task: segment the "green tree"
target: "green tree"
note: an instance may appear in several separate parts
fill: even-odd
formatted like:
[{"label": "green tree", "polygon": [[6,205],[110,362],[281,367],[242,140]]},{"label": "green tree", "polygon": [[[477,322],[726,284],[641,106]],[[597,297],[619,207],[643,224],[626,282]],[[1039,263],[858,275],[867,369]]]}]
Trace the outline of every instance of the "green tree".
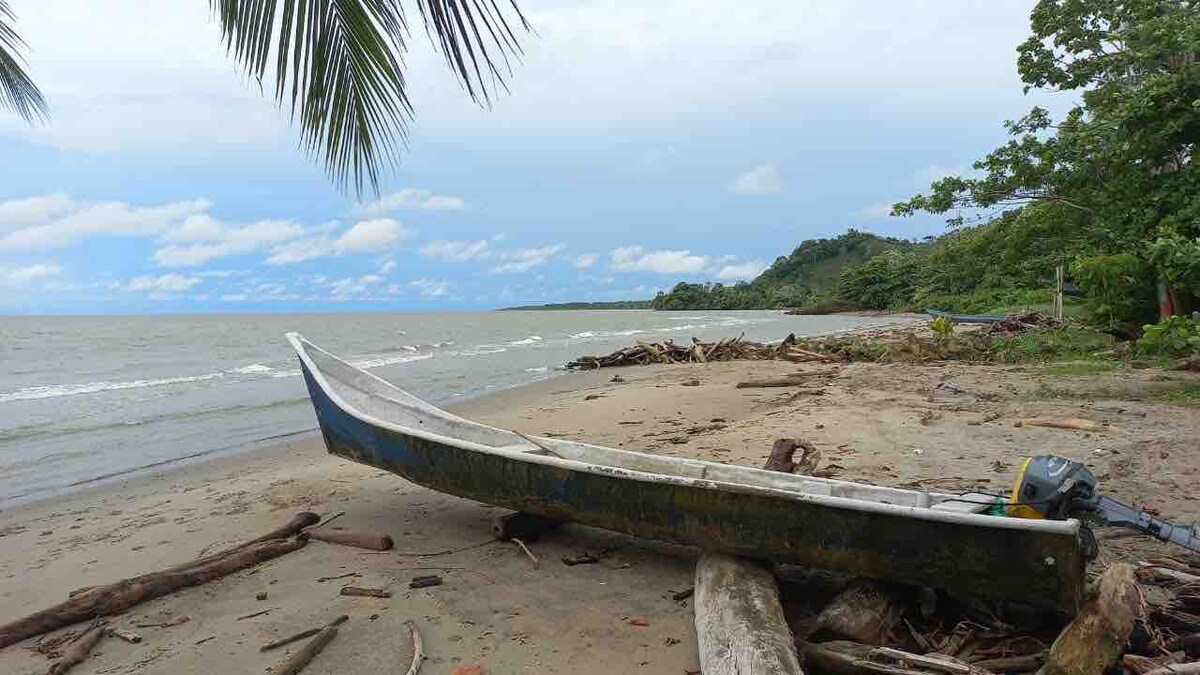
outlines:
[{"label": "green tree", "polygon": [[[343,190],[351,185],[359,196],[367,189],[378,192],[381,169],[397,164],[414,112],[407,91],[403,61],[410,36],[405,10],[399,0],[209,0],[230,56],[255,80],[273,79],[276,103],[288,111],[301,130],[302,145],[309,154],[320,159],[331,177]],[[530,28],[513,0],[415,0],[425,29],[468,94],[477,103],[487,106],[510,72],[509,61],[521,52],[514,27]],[[7,0],[0,0],[0,107],[11,109],[28,121],[47,118],[47,102],[22,67],[19,52],[24,45],[13,27],[16,21]]]},{"label": "green tree", "polygon": [[[1027,90],[1079,91],[1079,101],[1056,123],[1045,109],[1035,108],[1021,120],[1005,123],[1011,139],[975,163],[976,177],[948,177],[931,185],[931,191],[895,205],[893,211],[902,216],[918,211],[955,212],[951,225],[963,224],[959,209],[1038,209],[1041,218],[1071,226],[1061,251],[1077,256],[1129,253],[1150,264],[1158,278],[1169,279],[1194,266],[1190,260],[1155,251],[1155,241],[1193,242],[1200,236],[1200,172],[1192,158],[1200,133],[1200,5],[1190,0],[1039,0],[1031,15],[1032,35],[1018,48],[1018,69]],[[1190,257],[1194,247],[1174,245],[1173,252]]]}]

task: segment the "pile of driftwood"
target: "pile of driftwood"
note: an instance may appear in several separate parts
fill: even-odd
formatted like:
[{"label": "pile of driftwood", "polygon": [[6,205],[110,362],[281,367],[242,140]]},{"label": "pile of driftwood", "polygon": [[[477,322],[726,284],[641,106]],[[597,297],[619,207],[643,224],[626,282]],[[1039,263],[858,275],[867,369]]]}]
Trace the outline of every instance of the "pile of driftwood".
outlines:
[{"label": "pile of driftwood", "polygon": [[883,328],[840,334],[797,339],[794,333],[779,343],[764,343],[745,340],[741,337],[706,343],[693,337],[690,344],[677,344],[670,340],[662,342],[639,342],[608,354],[582,356],[568,363],[566,368],[583,370],[607,367],[672,363],[703,363],[713,361],[782,359],[797,362],[926,362],[942,360],[994,361],[993,340],[1009,338],[1028,331],[1061,329],[1065,323],[1047,315],[1035,312],[1006,317],[1002,322],[961,330],[949,336],[937,336],[924,324]]},{"label": "pile of driftwood", "polygon": [[1009,334],[1042,329],[1056,329],[1064,327],[1065,321],[1040,312],[1027,312],[1027,313],[1007,315],[1002,321],[985,325],[981,332],[987,334]]},{"label": "pile of driftwood", "polygon": [[[387,535],[327,528],[328,524],[342,514],[336,514],[322,522],[317,514],[302,511],[287,523],[264,534],[226,549],[171,568],[126,579],[108,585],[81,588],[69,593],[68,599],[47,609],[0,626],[0,649],[21,641],[85,621],[90,621],[81,632],[69,631],[39,642],[33,649],[54,659],[47,675],[61,675],[86,659],[97,643],[105,636],[114,636],[131,643],[140,643],[142,639],[137,633],[108,623],[110,618],[123,613],[137,605],[191,586],[201,585],[303,548],[310,539],[378,551],[391,550],[394,541]],[[348,619],[341,616],[331,622],[264,645],[260,651],[267,651],[304,639],[311,638],[301,649],[286,658],[271,671],[276,675],[293,675],[299,672],[337,635],[339,625]],[[422,657],[420,638],[414,626],[409,624],[415,659],[408,674],[415,674]],[[146,624],[137,627],[168,627],[188,622],[188,616],[180,616],[166,623]],[[249,618],[271,610],[265,610],[241,618]]]},{"label": "pile of driftwood", "polygon": [[[1113,562],[1097,575],[1089,598],[1071,621],[1027,607],[952,598],[928,588],[914,588],[862,579],[842,580],[797,568],[773,569],[759,562],[708,552],[701,557],[696,569],[695,618],[702,673],[714,675],[754,672],[848,675],[982,675],[1037,672],[1041,675],[1098,675],[1105,672],[1138,675],[1200,674],[1200,558],[1157,557],[1137,564]],[[776,442],[765,469],[811,474],[820,459],[807,443],[782,439]],[[804,457],[795,463],[790,455],[797,447],[806,448]]]},{"label": "pile of driftwood", "polygon": [[795,335],[791,334],[780,343],[764,343],[745,340],[743,336],[711,342],[703,342],[693,336],[690,344],[677,344],[670,340],[659,342],[638,341],[633,345],[602,356],[582,356],[568,363],[566,368],[584,370],[618,366],[683,363],[703,363],[717,361],[783,359],[793,361],[835,361],[835,357],[804,349],[799,343]]}]

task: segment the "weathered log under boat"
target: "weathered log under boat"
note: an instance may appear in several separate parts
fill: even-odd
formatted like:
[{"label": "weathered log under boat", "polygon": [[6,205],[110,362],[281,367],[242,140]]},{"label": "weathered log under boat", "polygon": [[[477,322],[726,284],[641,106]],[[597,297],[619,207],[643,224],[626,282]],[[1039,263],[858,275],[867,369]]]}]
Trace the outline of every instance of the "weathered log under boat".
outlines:
[{"label": "weathered log under boat", "polygon": [[475,423],[442,410],[314,346],[296,333],[287,336],[297,353],[327,448],[333,454],[386,470],[434,490],[490,504],[658,540],[693,545],[716,551],[943,589],[957,594],[989,596],[1074,612],[1081,599],[1084,577],[1084,550],[1080,522],[1018,519],[985,514],[999,498],[979,493],[957,495],[891,488],[607,448],[559,439],[535,437]]}]

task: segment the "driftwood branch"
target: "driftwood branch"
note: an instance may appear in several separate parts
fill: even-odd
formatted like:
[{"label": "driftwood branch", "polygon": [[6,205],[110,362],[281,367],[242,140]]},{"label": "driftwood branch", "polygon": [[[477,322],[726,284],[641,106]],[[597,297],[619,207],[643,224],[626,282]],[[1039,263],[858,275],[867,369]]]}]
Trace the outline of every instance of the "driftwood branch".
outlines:
[{"label": "driftwood branch", "polygon": [[512,537],[511,541],[517,545],[531,561],[534,569],[537,570],[540,566],[540,561],[530,550],[520,538]]},{"label": "driftwood branch", "polygon": [[1105,427],[1095,421],[1077,418],[1026,418],[1017,421],[1020,426],[1031,426],[1053,428],[1090,432],[1100,432],[1105,431]]},{"label": "driftwood branch", "polygon": [[334,625],[329,625],[324,628],[309,642],[305,644],[303,648],[283,661],[272,671],[273,675],[294,675],[298,673],[312,661],[337,634],[338,628]]},{"label": "driftwood branch", "polygon": [[317,529],[311,529],[305,531],[309,538],[325,542],[378,551],[392,550],[395,541],[388,535],[375,533]]},{"label": "driftwood branch", "polygon": [[46,675],[61,675],[86,659],[93,648],[105,634],[105,625],[97,624],[89,629],[68,646],[61,658],[51,665]]},{"label": "driftwood branch", "polygon": [[405,675],[418,675],[423,661],[425,657],[423,651],[422,639],[413,621],[408,620],[404,622],[408,629],[413,651],[413,658],[410,666]]},{"label": "driftwood branch", "polygon": [[831,641],[820,643],[809,643],[804,648],[805,662],[818,672],[840,675],[992,675],[990,671],[942,654],[919,655],[895,649],[869,646],[847,641]]},{"label": "driftwood branch", "polygon": [[238,551],[243,550],[256,544],[269,541],[289,538],[297,535],[305,528],[309,527],[320,521],[320,517],[314,513],[305,511],[297,514],[287,523],[259,536],[213,554],[203,556],[183,564],[162,571],[162,573],[172,572],[197,567],[218,560]]},{"label": "driftwood branch", "polygon": [[325,627],[332,626],[338,626],[348,620],[348,615],[340,615],[331,622],[322,627],[311,628],[281,639],[270,642],[260,647],[260,652],[265,652],[317,634],[322,631]]},{"label": "driftwood branch", "polygon": [[[202,584],[296,550],[304,546],[306,542],[304,538],[291,540],[258,537],[245,544],[236,546],[220,554],[205,557],[191,563],[123,580],[109,585],[94,587],[52,607],[0,626],[0,649],[26,638],[90,619],[119,613],[142,602],[166,595],[179,589]],[[289,535],[299,530],[310,518],[301,514],[285,527],[274,530],[271,534]],[[308,514],[313,520],[316,514]]]}]

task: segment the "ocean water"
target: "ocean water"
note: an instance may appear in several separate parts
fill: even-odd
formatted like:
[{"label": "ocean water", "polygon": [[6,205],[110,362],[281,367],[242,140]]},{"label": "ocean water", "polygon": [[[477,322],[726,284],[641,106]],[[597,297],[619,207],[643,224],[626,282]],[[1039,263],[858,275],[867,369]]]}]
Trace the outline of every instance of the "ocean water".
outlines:
[{"label": "ocean water", "polygon": [[296,314],[153,316],[0,317],[0,505],[41,498],[82,486],[160,467],[253,448],[272,440],[315,429],[316,421],[284,332],[298,331],[318,345],[433,402],[443,404],[561,374],[566,361],[583,354],[605,353],[640,339],[708,340],[745,334],[749,339],[778,341],[789,333],[818,334],[892,323],[897,319],[841,316],[789,316],[776,312],[551,311],[545,312]]}]

